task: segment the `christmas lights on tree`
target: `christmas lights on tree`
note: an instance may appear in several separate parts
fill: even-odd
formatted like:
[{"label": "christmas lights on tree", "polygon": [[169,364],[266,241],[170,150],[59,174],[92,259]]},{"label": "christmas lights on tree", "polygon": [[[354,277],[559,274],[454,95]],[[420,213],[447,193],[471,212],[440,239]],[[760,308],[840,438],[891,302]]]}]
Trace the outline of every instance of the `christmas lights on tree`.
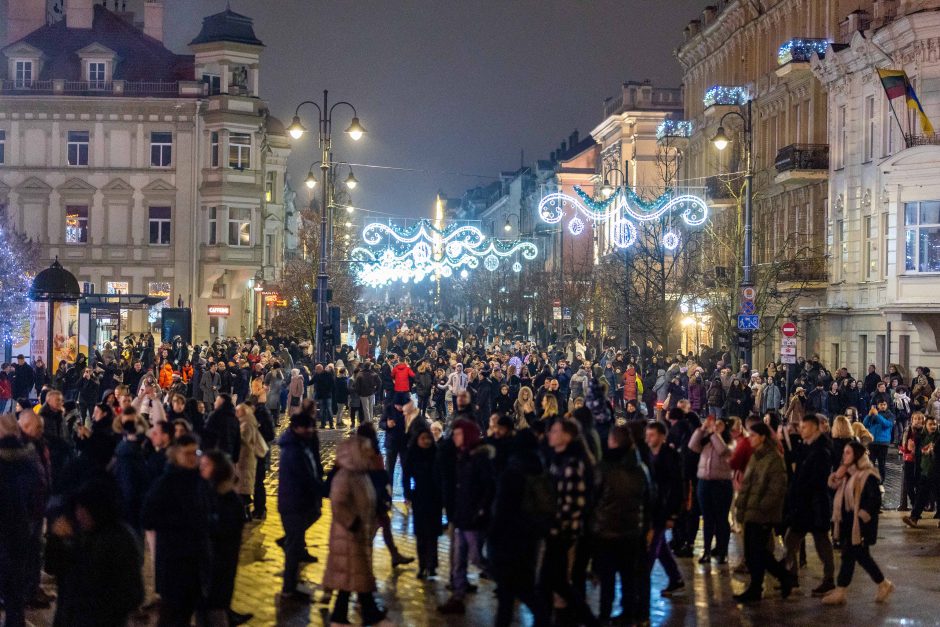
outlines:
[{"label": "christmas lights on tree", "polygon": [[21,344],[29,339],[29,316],[30,304],[28,292],[37,270],[34,263],[39,257],[38,245],[28,240],[6,227],[5,211],[0,210],[0,337],[4,343]]}]

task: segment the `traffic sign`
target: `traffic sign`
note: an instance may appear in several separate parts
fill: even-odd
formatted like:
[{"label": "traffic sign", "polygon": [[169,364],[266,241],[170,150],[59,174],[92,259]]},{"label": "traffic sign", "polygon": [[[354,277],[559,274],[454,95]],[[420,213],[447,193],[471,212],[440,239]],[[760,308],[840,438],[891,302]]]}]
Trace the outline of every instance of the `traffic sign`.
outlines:
[{"label": "traffic sign", "polygon": [[780,353],[781,355],[792,356],[796,356],[796,347],[786,346],[781,346]]},{"label": "traffic sign", "polygon": [[781,339],[781,347],[790,347],[795,348],[797,345],[797,341],[795,338],[785,337]]},{"label": "traffic sign", "polygon": [[759,330],[759,315],[739,315],[738,318],[737,326],[739,330]]},{"label": "traffic sign", "polygon": [[563,316],[564,320],[571,320],[571,308],[566,306],[563,310]]},{"label": "traffic sign", "polygon": [[787,322],[782,325],[781,330],[782,334],[786,337],[790,338],[796,336],[798,330],[796,324],[792,322]]},{"label": "traffic sign", "polygon": [[756,296],[756,289],[752,286],[747,286],[742,288],[741,294],[743,300],[748,301],[753,301]]},{"label": "traffic sign", "polygon": [[553,307],[553,319],[556,320],[561,320],[562,318],[562,309],[560,306],[557,306]]},{"label": "traffic sign", "polygon": [[781,359],[780,360],[782,364],[795,364],[796,362],[796,356],[794,355],[781,355]]},{"label": "traffic sign", "polygon": [[756,306],[753,300],[746,300],[741,302],[740,311],[741,313],[747,315],[753,315],[756,311]]}]

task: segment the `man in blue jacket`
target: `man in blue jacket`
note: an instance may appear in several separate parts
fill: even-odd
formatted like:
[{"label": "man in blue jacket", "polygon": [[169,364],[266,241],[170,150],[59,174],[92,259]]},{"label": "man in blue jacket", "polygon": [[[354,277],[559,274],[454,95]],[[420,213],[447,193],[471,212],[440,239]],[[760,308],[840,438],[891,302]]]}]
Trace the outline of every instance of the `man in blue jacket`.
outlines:
[{"label": "man in blue jacket", "polygon": [[868,414],[862,422],[872,435],[873,441],[869,446],[870,455],[877,465],[883,483],[885,477],[888,448],[891,442],[893,428],[895,421],[895,415],[888,410],[888,403],[886,399],[880,398],[877,404],[870,409]]}]

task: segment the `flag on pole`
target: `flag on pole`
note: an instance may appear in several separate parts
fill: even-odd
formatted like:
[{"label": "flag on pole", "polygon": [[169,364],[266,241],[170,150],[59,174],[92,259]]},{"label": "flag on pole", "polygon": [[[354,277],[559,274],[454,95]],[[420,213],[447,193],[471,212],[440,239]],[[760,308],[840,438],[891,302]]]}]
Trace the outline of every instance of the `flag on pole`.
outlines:
[{"label": "flag on pole", "polygon": [[929,135],[934,133],[934,129],[922,106],[910,81],[903,70],[877,69],[878,73],[887,97],[890,100],[905,96],[907,107],[918,112],[923,132]]}]

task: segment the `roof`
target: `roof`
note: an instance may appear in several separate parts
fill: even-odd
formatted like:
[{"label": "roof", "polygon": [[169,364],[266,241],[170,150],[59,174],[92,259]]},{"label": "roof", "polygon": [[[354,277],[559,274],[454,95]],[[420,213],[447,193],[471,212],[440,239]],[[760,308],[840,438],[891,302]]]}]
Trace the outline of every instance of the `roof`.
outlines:
[{"label": "roof", "polygon": [[[69,29],[64,19],[37,29],[9,47],[26,43],[42,52],[44,58],[38,80],[60,79],[79,81],[84,80],[79,51],[93,44],[100,44],[115,52],[117,57],[112,79],[130,81],[174,81],[194,80],[194,57],[189,55],[178,55],[169,50],[159,41],[147,35],[123,18],[102,6],[95,4],[92,29]],[[7,69],[5,62],[0,71],[5,74]]]},{"label": "roof", "polygon": [[273,116],[269,115],[266,119],[266,130],[268,134],[286,136],[287,134],[286,128],[281,120]]},{"label": "roof", "polygon": [[586,150],[592,147],[597,143],[591,135],[587,135],[586,137],[576,144],[567,148],[567,149],[562,155],[556,155],[556,160],[560,162],[568,160],[580,154]]},{"label": "roof", "polygon": [[82,296],[77,279],[71,272],[63,268],[56,257],[52,265],[38,273],[34,279],[28,292],[29,299],[36,301],[62,301],[77,300]]},{"label": "roof", "polygon": [[253,28],[253,22],[251,18],[234,12],[230,9],[203,18],[202,28],[198,36],[190,42],[190,45],[217,42],[229,42],[260,46],[264,45],[255,35]]}]

